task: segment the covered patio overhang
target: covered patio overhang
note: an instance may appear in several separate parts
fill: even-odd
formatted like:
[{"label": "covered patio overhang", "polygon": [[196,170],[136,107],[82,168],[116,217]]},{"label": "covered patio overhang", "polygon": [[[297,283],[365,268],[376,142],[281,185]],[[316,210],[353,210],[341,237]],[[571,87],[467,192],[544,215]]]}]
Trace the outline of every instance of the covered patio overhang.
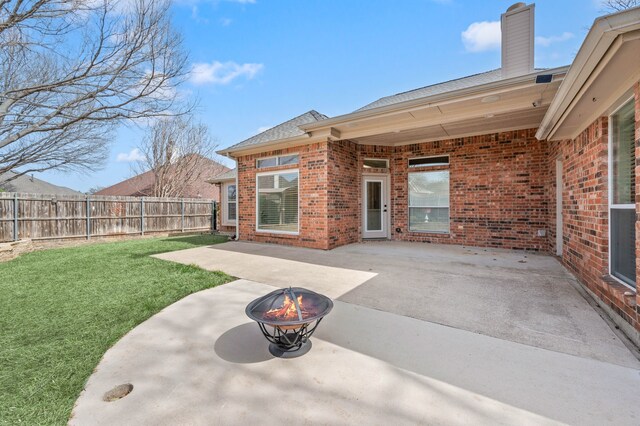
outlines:
[{"label": "covered patio overhang", "polygon": [[398,145],[439,140],[538,127],[566,74],[568,67],[540,70],[533,73],[421,98],[355,112],[301,126],[302,135],[258,145],[220,151],[221,154],[235,157],[320,142],[343,140],[349,140],[360,144],[379,145]]},{"label": "covered patio overhang", "polygon": [[502,131],[507,131],[538,127],[563,79],[568,67],[562,67],[554,69],[541,70],[534,73],[446,93],[368,110],[361,111],[303,126],[303,130],[311,134],[326,134],[329,139],[335,140],[346,139],[362,144],[379,145],[398,145],[478,135]]},{"label": "covered patio overhang", "polygon": [[633,9],[602,17],[596,20],[580,49],[547,113],[543,119],[536,137],[540,139],[557,140],[574,139],[596,119],[611,112],[617,101],[633,94],[631,89],[636,82],[640,81],[640,6]]}]

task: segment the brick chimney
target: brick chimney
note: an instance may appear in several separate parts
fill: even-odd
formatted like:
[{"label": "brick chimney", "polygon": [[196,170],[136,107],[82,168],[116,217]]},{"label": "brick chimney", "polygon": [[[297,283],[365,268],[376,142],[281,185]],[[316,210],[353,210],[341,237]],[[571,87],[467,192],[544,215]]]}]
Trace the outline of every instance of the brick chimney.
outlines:
[{"label": "brick chimney", "polygon": [[525,3],[521,2],[514,4],[508,8],[506,12],[501,15],[501,41],[502,57],[501,62],[502,78],[507,78],[514,77],[530,73],[534,71],[534,24],[535,4],[526,5]]}]

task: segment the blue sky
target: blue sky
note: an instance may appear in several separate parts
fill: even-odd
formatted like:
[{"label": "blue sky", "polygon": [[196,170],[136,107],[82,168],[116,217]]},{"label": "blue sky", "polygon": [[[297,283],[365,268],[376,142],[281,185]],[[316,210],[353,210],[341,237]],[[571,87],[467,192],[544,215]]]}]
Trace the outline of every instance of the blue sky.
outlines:
[{"label": "blue sky", "polygon": [[[181,89],[200,99],[199,119],[208,124],[220,148],[227,147],[272,126],[313,109],[330,116],[348,113],[380,97],[447,80],[497,68],[500,64],[498,21],[501,13],[516,1],[409,0],[178,0],[173,5],[174,23],[183,34],[193,70],[190,81]],[[601,14],[602,8],[597,0],[537,0],[536,5],[535,28],[536,38],[535,58],[537,67],[552,67],[570,64],[594,19]],[[108,186],[132,176],[130,161],[136,158],[135,148],[142,134],[142,129],[125,127],[118,132],[111,148],[111,156],[104,169],[86,174],[41,173],[37,177],[84,192],[94,186]]]}]

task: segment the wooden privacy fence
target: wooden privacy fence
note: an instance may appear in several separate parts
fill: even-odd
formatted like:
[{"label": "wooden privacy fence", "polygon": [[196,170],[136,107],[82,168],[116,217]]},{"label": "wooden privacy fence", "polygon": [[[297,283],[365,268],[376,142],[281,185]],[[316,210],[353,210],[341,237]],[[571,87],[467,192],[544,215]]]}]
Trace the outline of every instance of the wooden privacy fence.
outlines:
[{"label": "wooden privacy fence", "polygon": [[216,204],[214,200],[206,199],[190,199],[141,197],[50,195],[0,192],[0,242],[14,241],[20,239],[44,240],[49,239],[84,238],[152,233],[215,230],[216,225]]}]

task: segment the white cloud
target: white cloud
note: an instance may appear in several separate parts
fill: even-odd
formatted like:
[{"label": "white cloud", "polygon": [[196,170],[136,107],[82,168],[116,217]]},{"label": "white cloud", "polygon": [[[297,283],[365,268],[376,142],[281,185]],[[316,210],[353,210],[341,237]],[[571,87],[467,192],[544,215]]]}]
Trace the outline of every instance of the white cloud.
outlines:
[{"label": "white cloud", "polygon": [[225,0],[227,1],[235,3],[246,4],[255,4],[256,2],[256,0]]},{"label": "white cloud", "polygon": [[257,129],[257,134],[261,133],[273,127],[274,126],[262,126]]},{"label": "white cloud", "polygon": [[145,160],[145,156],[142,154],[138,148],[134,148],[128,153],[119,153],[117,156],[117,161],[120,162],[134,162],[141,161]]},{"label": "white cloud", "polygon": [[462,32],[461,37],[466,50],[470,52],[479,52],[498,49],[501,43],[501,30],[499,21],[483,21],[473,23],[464,31]]},{"label": "white cloud", "polygon": [[199,9],[197,5],[193,5],[192,8],[191,18],[196,22],[200,24],[208,24],[209,22],[208,18],[203,18],[200,14]]},{"label": "white cloud", "polygon": [[230,83],[237,78],[244,77],[247,79],[251,79],[264,68],[264,64],[254,63],[249,63],[241,64],[231,61],[223,63],[217,61],[210,63],[195,63],[192,67],[190,81],[194,84],[199,85],[204,84],[225,85]]},{"label": "white cloud", "polygon": [[219,21],[222,26],[226,27],[230,25],[233,21],[232,19],[228,18],[221,18]]},{"label": "white cloud", "polygon": [[546,47],[554,43],[566,41],[575,37],[573,33],[569,32],[565,32],[558,36],[552,36],[546,37],[542,36],[538,36],[535,38],[535,42],[540,45]]}]

